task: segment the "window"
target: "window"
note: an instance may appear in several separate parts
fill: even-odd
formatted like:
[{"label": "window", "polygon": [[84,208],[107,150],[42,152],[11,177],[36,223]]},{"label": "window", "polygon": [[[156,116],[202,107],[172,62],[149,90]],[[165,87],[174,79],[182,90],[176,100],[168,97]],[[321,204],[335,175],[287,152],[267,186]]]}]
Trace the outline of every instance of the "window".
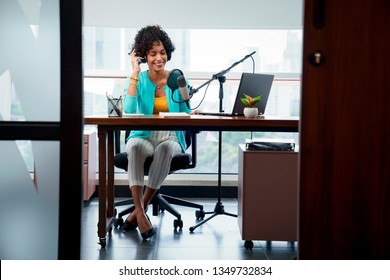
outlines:
[{"label": "window", "polygon": [[[240,60],[246,55],[254,51],[253,59],[255,63],[248,59],[234,67],[226,76],[227,80],[224,84],[223,110],[228,110],[232,108],[240,77],[242,72],[273,73],[275,77],[265,114],[283,116],[299,116],[302,39],[302,30],[278,30],[270,29],[266,30],[232,29],[165,29],[170,36],[176,47],[171,60],[167,65],[167,69],[177,68],[182,70],[192,86],[196,87],[208,80],[216,73],[229,67],[235,62]],[[128,54],[128,46],[132,41],[137,31],[135,28],[121,28],[83,27],[84,83],[84,114],[107,114],[106,92],[118,97],[122,94],[125,78],[131,71]],[[254,137],[281,138],[293,138],[298,141],[298,133],[274,133],[224,132],[223,138],[222,173],[237,173],[237,156],[238,144],[244,142],[246,138]],[[217,173],[218,137],[218,132],[201,132],[198,137],[198,161],[197,168],[185,172],[195,173]],[[215,80],[208,88],[204,87],[194,95],[191,101],[192,109],[199,105],[199,109],[219,111],[219,84]]]}]

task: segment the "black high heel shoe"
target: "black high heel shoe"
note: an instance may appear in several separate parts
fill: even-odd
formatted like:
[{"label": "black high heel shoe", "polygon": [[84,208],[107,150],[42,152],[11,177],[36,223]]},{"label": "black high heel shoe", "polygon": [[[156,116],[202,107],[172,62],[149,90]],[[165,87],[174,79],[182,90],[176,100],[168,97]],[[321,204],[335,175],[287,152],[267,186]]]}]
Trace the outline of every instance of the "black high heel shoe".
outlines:
[{"label": "black high heel shoe", "polygon": [[136,224],[137,225],[133,224],[126,219],[126,220],[122,226],[122,231],[127,232],[125,231],[134,230],[139,226]]},{"label": "black high heel shoe", "polygon": [[[141,233],[141,235],[143,239],[143,240],[147,240],[148,239],[157,233],[155,231],[153,227],[153,225],[152,228],[148,230],[143,233]],[[146,216],[150,224],[152,225],[151,221],[150,220],[147,214]]]},{"label": "black high heel shoe", "polygon": [[156,234],[156,233],[153,227],[152,228],[143,233],[141,233],[141,235],[144,241],[145,240],[146,240],[150,238]]},{"label": "black high heel shoe", "polygon": [[122,231],[127,232],[125,231],[135,230],[138,226],[139,225],[135,225],[130,222],[126,220],[122,226]]}]

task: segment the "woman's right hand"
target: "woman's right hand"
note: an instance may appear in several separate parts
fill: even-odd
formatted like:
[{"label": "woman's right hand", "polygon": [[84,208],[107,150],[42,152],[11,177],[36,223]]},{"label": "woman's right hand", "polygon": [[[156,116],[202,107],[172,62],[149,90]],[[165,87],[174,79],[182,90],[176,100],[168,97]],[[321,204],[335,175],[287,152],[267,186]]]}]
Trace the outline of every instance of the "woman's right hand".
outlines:
[{"label": "woman's right hand", "polygon": [[133,71],[133,73],[136,72],[134,73],[139,73],[141,70],[140,63],[138,62],[140,59],[140,57],[137,57],[135,51],[136,50],[133,50],[130,55],[130,60]]}]

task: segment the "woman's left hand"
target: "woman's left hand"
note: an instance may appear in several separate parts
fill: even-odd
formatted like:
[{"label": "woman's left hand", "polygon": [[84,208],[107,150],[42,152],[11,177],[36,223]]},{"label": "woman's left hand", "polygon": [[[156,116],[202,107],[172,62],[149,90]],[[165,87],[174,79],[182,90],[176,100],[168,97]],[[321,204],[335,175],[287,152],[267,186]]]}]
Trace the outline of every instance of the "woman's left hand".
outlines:
[{"label": "woman's left hand", "polygon": [[201,110],[197,109],[191,112],[190,111],[190,115],[198,115],[200,111]]}]

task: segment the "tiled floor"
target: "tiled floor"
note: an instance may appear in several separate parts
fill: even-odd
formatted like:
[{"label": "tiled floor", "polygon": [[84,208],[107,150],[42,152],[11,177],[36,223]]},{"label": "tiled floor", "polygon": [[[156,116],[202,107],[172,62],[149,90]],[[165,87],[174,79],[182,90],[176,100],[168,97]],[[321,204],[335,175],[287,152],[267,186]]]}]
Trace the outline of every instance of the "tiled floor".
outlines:
[{"label": "tiled floor", "polygon": [[[254,249],[245,249],[237,223],[237,218],[224,215],[219,215],[197,228],[191,233],[188,228],[196,224],[195,209],[178,206],[175,208],[181,213],[184,224],[183,230],[175,231],[173,227],[174,216],[167,212],[161,213],[157,216],[152,216],[150,211],[149,216],[153,225],[158,233],[147,241],[143,241],[138,230],[124,233],[119,229],[113,228],[111,235],[107,235],[107,246],[103,250],[98,243],[97,229],[98,209],[97,199],[93,199],[89,205],[83,208],[82,223],[81,259],[88,260],[175,260],[179,259],[184,260],[259,260],[270,259],[293,260],[297,254],[297,242],[263,241],[254,241]],[[222,199],[226,212],[237,214],[237,201],[233,199]],[[191,199],[193,201],[204,205],[204,211],[213,211],[216,203],[215,199],[203,199],[199,200]],[[121,206],[116,209],[120,211],[126,207]]]}]

